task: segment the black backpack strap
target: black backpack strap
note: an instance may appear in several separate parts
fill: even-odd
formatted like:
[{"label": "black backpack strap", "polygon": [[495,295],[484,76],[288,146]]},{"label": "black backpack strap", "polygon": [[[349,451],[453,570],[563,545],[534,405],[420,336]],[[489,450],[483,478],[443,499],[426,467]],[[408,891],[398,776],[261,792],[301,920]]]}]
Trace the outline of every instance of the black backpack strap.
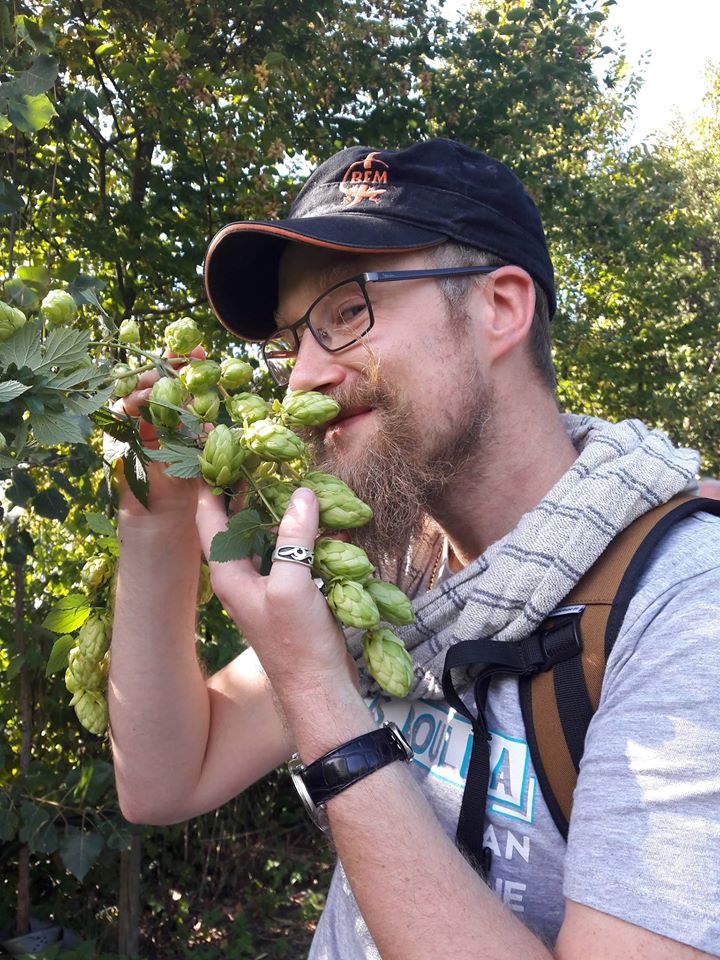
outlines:
[{"label": "black backpack strap", "polygon": [[521,706],[531,757],[545,801],[561,834],[566,838],[572,805],[572,799],[588,726],[599,703],[606,663],[649,555],[673,524],[696,512],[702,511],[720,515],[720,501],[682,495],[643,515],[618,535],[566,599],[565,604],[583,608],[579,628],[582,650],[576,657],[558,664],[551,672],[522,677],[519,684]]},{"label": "black backpack strap", "polygon": [[[521,677],[533,674],[540,670],[549,670],[556,663],[576,656],[581,646],[577,626],[579,614],[554,618],[543,629],[520,641],[504,642],[478,638],[456,644],[447,651],[442,680],[444,694],[448,704],[471,723],[473,731],[473,744],[456,836],[456,844],[484,877],[488,875],[490,864],[490,850],[483,845],[485,813],[489,780],[490,737],[485,718],[485,706],[490,683],[495,674],[509,674]],[[474,685],[475,714],[468,708],[457,693],[451,675],[453,669],[470,666],[479,668]]]}]

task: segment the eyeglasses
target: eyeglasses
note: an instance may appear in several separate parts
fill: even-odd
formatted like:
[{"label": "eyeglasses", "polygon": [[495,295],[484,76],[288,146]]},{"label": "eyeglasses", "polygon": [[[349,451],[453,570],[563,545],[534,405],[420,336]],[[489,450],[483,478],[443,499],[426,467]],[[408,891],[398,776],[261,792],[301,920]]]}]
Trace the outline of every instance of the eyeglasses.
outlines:
[{"label": "eyeglasses", "polygon": [[355,344],[371,330],[374,324],[374,314],[367,284],[417,279],[488,274],[498,270],[500,266],[471,266],[463,267],[376,272],[366,272],[333,285],[316,299],[300,319],[276,332],[262,343],[262,353],[273,380],[280,386],[287,385],[298,354],[305,324],[321,348],[331,353],[339,352]]}]

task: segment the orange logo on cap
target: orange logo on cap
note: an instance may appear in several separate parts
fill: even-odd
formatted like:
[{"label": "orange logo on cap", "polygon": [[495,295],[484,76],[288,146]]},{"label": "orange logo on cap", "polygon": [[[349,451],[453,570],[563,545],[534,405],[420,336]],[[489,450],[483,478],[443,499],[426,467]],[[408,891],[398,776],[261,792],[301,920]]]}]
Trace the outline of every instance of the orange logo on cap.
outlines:
[{"label": "orange logo on cap", "polygon": [[380,197],[387,191],[378,185],[388,183],[388,164],[378,158],[378,152],[371,152],[362,160],[358,160],[348,167],[339,186],[343,197],[343,203],[349,206],[355,206],[366,200],[376,203],[380,202]]}]

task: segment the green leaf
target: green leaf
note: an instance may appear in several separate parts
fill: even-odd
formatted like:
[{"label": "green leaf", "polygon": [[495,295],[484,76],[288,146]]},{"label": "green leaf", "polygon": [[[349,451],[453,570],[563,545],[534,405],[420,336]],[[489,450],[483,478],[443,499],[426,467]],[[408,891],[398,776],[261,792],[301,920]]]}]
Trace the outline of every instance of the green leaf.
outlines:
[{"label": "green leaf", "polygon": [[[37,310],[40,304],[40,298],[35,290],[30,285],[26,283],[19,277],[14,277],[5,283],[5,289],[8,296],[12,302],[25,312],[31,312]],[[21,329],[23,330],[27,329],[27,325]]]},{"label": "green leaf", "polygon": [[87,331],[61,326],[51,328],[44,344],[44,355],[42,363],[36,368],[36,372],[40,373],[53,367],[75,368],[79,364],[88,359],[88,352],[90,337]]},{"label": "green leaf", "polygon": [[18,816],[14,810],[2,809],[0,812],[0,840],[8,842],[14,839],[18,829],[20,821]]},{"label": "green leaf", "polygon": [[40,323],[27,323],[4,342],[0,344],[0,367],[8,368],[12,363],[19,369],[27,367],[33,372],[37,364],[41,362],[42,355],[41,348],[42,337]]},{"label": "green leaf", "polygon": [[28,801],[21,804],[21,825],[18,836],[21,842],[26,843],[31,839],[34,834],[50,820],[51,816],[47,809],[41,807],[34,803]]},{"label": "green leaf", "polygon": [[76,643],[76,638],[68,634],[58,637],[53,645],[48,659],[45,671],[45,676],[49,677],[59,671],[67,668],[69,652]]},{"label": "green leaf", "polygon": [[107,281],[91,276],[82,274],[78,274],[68,286],[67,290],[73,297],[78,305],[85,303],[94,306],[107,316],[98,298],[98,292],[105,287]]},{"label": "green leaf", "polygon": [[266,545],[267,534],[259,514],[254,509],[246,509],[234,515],[229,521],[227,530],[216,534],[211,543],[210,560],[216,562],[226,562],[261,555]]},{"label": "green leaf", "polygon": [[12,125],[5,115],[0,115],[0,134],[3,133],[11,127]]},{"label": "green leaf", "polygon": [[85,594],[69,594],[58,601],[50,611],[43,622],[42,626],[56,633],[62,634],[71,633],[80,628],[91,612],[90,602]]},{"label": "green leaf", "polygon": [[196,447],[177,443],[165,442],[161,448],[153,450],[146,449],[146,456],[151,460],[168,464],[167,474],[181,479],[190,479],[200,476],[199,451]]},{"label": "green leaf", "polygon": [[27,16],[17,16],[16,21],[20,35],[27,39],[35,50],[41,53],[48,53],[54,46],[54,32],[51,27],[50,30],[43,29],[38,21]]},{"label": "green leaf", "polygon": [[65,520],[69,512],[69,505],[66,499],[56,488],[51,487],[43,490],[32,500],[32,507],[34,512],[43,517],[60,521]]},{"label": "green leaf", "polygon": [[52,854],[59,848],[60,840],[56,826],[53,822],[48,822],[30,837],[29,842],[30,852],[37,853]]},{"label": "green leaf", "polygon": [[68,827],[60,847],[60,856],[65,866],[81,883],[91,867],[97,860],[104,846],[104,840],[99,833],[80,830],[72,827]]},{"label": "green leaf", "polygon": [[10,98],[7,117],[13,125],[21,131],[28,134],[37,132],[47,126],[56,112],[51,100],[43,93],[36,96],[21,95]]},{"label": "green leaf", "polygon": [[[4,180],[0,180],[0,215],[7,215],[21,210],[24,205],[24,201],[17,187],[11,182]],[[0,134],[3,129],[1,123],[4,118],[0,118]]]},{"label": "green leaf", "polygon": [[30,386],[15,380],[9,380],[4,382],[0,382],[0,403],[8,403],[30,389]]},{"label": "green leaf", "polygon": [[44,93],[52,87],[58,75],[58,63],[51,57],[45,54],[41,54],[34,61],[29,69],[15,78],[14,84],[18,93],[34,96]]},{"label": "green leaf", "polygon": [[83,516],[88,527],[92,532],[102,536],[116,537],[116,532],[115,527],[108,517],[103,514],[95,512],[88,512]]},{"label": "green leaf", "polygon": [[129,449],[126,454],[123,461],[124,471],[124,475],[132,493],[139,501],[142,505],[148,508],[148,503],[149,483],[145,466],[145,455],[140,456],[134,449]]},{"label": "green leaf", "polygon": [[55,446],[65,444],[86,443],[90,428],[90,423],[86,418],[73,414],[57,414],[49,412],[33,413],[30,420],[32,430],[38,442],[46,446]]},{"label": "green leaf", "polygon": [[7,680],[14,680],[19,674],[26,659],[21,655],[16,655],[11,659],[7,668],[5,671],[4,675]]},{"label": "green leaf", "polygon": [[4,557],[3,558],[5,563],[12,566],[22,566],[25,562],[28,556],[32,556],[34,549],[34,542],[31,536],[25,529],[5,543]]},{"label": "green leaf", "polygon": [[87,397],[76,394],[65,397],[64,403],[66,411],[75,413],[84,416],[88,416],[103,406],[112,395],[114,384],[112,383],[106,385],[103,389],[92,395]]},{"label": "green leaf", "polygon": [[18,470],[13,478],[13,483],[7,488],[5,495],[11,503],[24,507],[28,500],[37,493],[37,488],[34,481],[28,472]]}]

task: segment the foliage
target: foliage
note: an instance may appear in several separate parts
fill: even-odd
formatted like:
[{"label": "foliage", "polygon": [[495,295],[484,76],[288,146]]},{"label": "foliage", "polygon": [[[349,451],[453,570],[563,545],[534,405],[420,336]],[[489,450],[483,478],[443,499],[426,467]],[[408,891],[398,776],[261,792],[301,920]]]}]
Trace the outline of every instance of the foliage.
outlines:
[{"label": "foliage", "polygon": [[[90,943],[83,955],[110,955],[116,948],[119,861],[134,833],[118,811],[106,743],[83,732],[68,709],[62,673],[78,621],[76,600],[83,565],[112,527],[113,493],[99,453],[99,427],[131,447],[125,475],[140,493],[146,456],[130,428],[105,409],[109,365],[135,356],[115,335],[123,318],[138,321],[142,349],[156,343],[167,322],[191,313],[212,352],[245,354],[215,323],[202,294],[199,269],[209,237],[227,220],[283,215],[310,165],[355,142],[402,146],[428,135],[455,136],[505,161],[524,179],[542,211],[559,279],[559,309],[554,328],[561,402],[575,409],[612,417],[641,416],[702,450],[706,472],[720,470],[717,362],[720,81],[710,74],[707,117],[694,127],[681,128],[655,148],[627,148],[623,131],[640,81],[602,37],[609,0],[479,0],[460,24],[451,25],[420,0],[162,0],[103,4],[101,0],[15,0],[12,11],[0,6],[0,240],[3,298],[29,316],[27,324],[0,345],[0,429],[9,445],[0,453],[3,559],[0,571],[0,721],[7,736],[0,746],[0,926],[9,926],[24,849],[30,858],[32,900],[47,915],[71,915]],[[222,809],[185,825],[143,830],[143,956],[298,956],[304,952],[322,903],[330,856],[310,833],[282,775],[276,773]],[[198,619],[197,650],[210,673],[229,662],[243,642],[215,599]],[[50,324],[41,304],[51,287],[71,295],[79,312],[71,328]],[[249,350],[255,385],[272,397],[272,386]],[[196,467],[175,450],[175,470]],[[46,619],[63,602],[70,619]]]}]

